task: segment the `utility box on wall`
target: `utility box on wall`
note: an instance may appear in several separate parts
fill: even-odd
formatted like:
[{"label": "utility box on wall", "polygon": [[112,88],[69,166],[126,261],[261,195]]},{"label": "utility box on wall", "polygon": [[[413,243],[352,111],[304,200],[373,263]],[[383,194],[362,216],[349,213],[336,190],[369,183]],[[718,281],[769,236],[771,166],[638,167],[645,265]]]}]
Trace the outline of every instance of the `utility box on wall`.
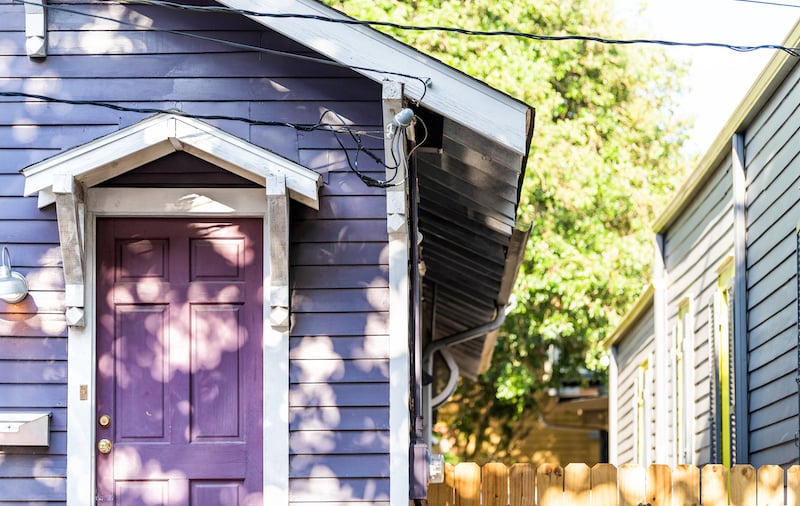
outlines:
[{"label": "utility box on wall", "polygon": [[0,412],[0,447],[7,446],[49,446],[50,426],[51,413],[47,412],[26,413],[4,412]]}]

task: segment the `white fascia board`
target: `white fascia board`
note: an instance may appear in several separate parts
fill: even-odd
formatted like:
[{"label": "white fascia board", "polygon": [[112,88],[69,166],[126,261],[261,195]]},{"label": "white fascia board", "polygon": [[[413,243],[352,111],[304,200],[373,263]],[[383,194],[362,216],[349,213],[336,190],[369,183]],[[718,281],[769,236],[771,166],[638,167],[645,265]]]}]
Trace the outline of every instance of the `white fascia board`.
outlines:
[{"label": "white fascia board", "polygon": [[289,196],[313,208],[318,210],[318,190],[322,183],[321,175],[273,152],[259,147],[204,123],[179,117],[176,121],[175,139],[180,143],[183,151],[215,164],[233,173],[266,186],[267,177],[281,175],[285,177]]},{"label": "white fascia board", "polygon": [[133,125],[63,152],[23,169],[22,173],[25,177],[24,195],[29,197],[40,190],[51,190],[55,174],[67,174],[77,178],[84,174],[112,164],[134,153],[146,151],[147,156],[143,164],[175,151],[168,140],[170,136],[169,125],[163,116],[155,116]]},{"label": "white fascia board", "polygon": [[[268,176],[278,174],[285,176],[290,196],[314,209],[318,209],[318,190],[321,185],[321,175],[266,149],[261,148],[198,120],[170,114],[160,114],[54,156],[24,169],[23,173],[26,177],[24,195],[29,196],[37,192],[50,192],[56,175],[70,175],[88,187],[93,186],[176,151],[183,151],[215,164],[240,176],[263,185]],[[50,199],[40,199],[40,206],[48,204]]]},{"label": "white fascia board", "polygon": [[[521,155],[526,156],[532,111],[529,106],[419,51],[367,26],[335,23],[304,18],[249,16],[255,21],[292,39],[341,64],[358,67],[355,71],[377,82],[390,80],[403,83],[406,96],[414,100],[422,98],[422,105],[483,135]],[[338,19],[350,19],[339,12],[313,0],[219,0],[221,4],[236,9],[276,14],[293,14],[312,15]],[[393,73],[404,74],[430,80],[427,92],[420,81]]]},{"label": "white fascia board", "polygon": [[602,348],[609,349],[616,344],[645,312],[645,310],[651,309],[654,301],[655,286],[652,282],[647,285],[644,291],[635,302],[632,308],[625,314],[623,318],[606,338],[600,344]]}]

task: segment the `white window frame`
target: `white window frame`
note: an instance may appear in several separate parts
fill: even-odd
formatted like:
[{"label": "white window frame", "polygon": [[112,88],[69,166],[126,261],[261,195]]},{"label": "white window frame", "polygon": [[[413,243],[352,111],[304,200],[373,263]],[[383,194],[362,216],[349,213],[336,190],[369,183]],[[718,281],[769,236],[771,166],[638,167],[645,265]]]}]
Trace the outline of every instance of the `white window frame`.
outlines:
[{"label": "white window frame", "polygon": [[675,397],[674,401],[675,451],[675,464],[689,464],[693,463],[694,415],[694,334],[693,301],[691,297],[685,297],[678,305],[678,318],[675,330],[675,366],[674,375]]},{"label": "white window frame", "polygon": [[636,392],[633,400],[634,406],[634,442],[635,448],[634,456],[636,465],[646,466],[652,463],[652,438],[653,388],[653,370],[654,356],[651,355],[641,361],[637,369],[637,375],[635,384]]},{"label": "white window frame", "polygon": [[719,463],[730,467],[736,460],[735,445],[736,441],[735,408],[735,397],[732,393],[738,385],[736,384],[735,357],[733,353],[733,330],[731,326],[734,322],[732,314],[735,266],[733,256],[729,256],[720,265],[717,270],[717,285],[714,298],[714,318],[713,339],[715,340],[717,377],[715,379],[717,386],[716,393],[718,398],[711,401],[718,403],[720,412],[717,416],[720,421],[717,428],[718,454]]}]

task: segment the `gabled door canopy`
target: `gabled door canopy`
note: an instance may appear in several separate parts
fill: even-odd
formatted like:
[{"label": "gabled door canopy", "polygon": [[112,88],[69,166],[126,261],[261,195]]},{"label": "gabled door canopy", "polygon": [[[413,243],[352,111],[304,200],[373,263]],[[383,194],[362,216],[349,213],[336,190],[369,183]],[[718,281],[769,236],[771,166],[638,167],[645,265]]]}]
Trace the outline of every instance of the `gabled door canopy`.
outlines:
[{"label": "gabled door canopy", "polygon": [[289,197],[318,210],[318,189],[321,184],[321,175],[270,151],[259,147],[199,120],[167,113],[154,116],[105,136],[66,151],[23,169],[25,180],[24,195],[29,196],[38,192],[40,209],[55,202],[54,186],[66,177],[85,187],[91,187],[176,151],[183,151],[214,164],[244,178],[265,186],[269,176],[284,176]]},{"label": "gabled door canopy", "polygon": [[[176,151],[184,151],[265,187],[264,197],[270,229],[276,240],[271,241],[269,255],[275,265],[270,288],[270,322],[273,328],[288,328],[288,267],[286,252],[288,240],[288,196],[315,209],[319,208],[318,189],[321,184],[321,175],[268,150],[261,148],[198,120],[169,113],[154,116],[83,145],[71,149],[22,170],[26,179],[24,193],[27,197],[38,192],[40,209],[55,202],[56,207],[65,281],[66,322],[71,328],[84,326],[85,286],[84,270],[85,262],[84,251],[85,217],[84,190]],[[143,198],[141,204],[144,209],[148,206],[147,198]]]}]

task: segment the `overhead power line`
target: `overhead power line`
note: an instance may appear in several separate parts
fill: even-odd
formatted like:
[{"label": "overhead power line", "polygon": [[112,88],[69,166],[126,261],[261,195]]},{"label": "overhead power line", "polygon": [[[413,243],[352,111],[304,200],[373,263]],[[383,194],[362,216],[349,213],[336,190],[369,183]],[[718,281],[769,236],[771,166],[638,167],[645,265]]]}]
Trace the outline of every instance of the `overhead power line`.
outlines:
[{"label": "overhead power line", "polygon": [[[68,99],[32,93],[9,91],[0,91],[0,97],[25,98],[44,102],[74,105],[86,105],[105,108],[118,111],[147,114],[169,114],[193,119],[237,121],[256,126],[272,126],[287,127],[301,132],[326,131],[331,133],[344,154],[350,170],[355,174],[368,186],[384,188],[396,186],[402,182],[395,182],[400,163],[397,159],[401,144],[405,139],[405,133],[395,135],[391,144],[391,153],[393,165],[387,165],[381,157],[363,144],[361,136],[379,136],[383,138],[384,130],[365,131],[351,127],[338,113],[329,109],[324,110],[317,123],[309,124],[275,121],[263,121],[240,116],[194,114],[174,109],[148,108],[125,106],[117,103],[89,100]],[[393,175],[385,180],[376,179],[366,174],[359,166],[359,153],[363,153],[384,169],[393,170]],[[355,154],[352,159],[339,134],[347,134],[355,145]],[[329,115],[334,116],[340,123],[328,123],[323,121]],[[426,138],[428,132],[425,126]]]},{"label": "overhead power line", "polygon": [[777,2],[773,2],[764,0],[734,0],[741,2],[759,4],[775,6],[786,7],[796,8],[800,8],[800,4],[790,4]]},{"label": "overhead power line", "polygon": [[[800,48],[787,47],[778,44],[740,45],[718,42],[697,42],[642,38],[626,39],[577,34],[557,35],[548,35],[510,30],[478,30],[436,25],[411,25],[385,21],[361,20],[348,17],[336,18],[312,14],[292,13],[272,13],[218,6],[185,5],[165,0],[120,0],[120,3],[143,4],[195,12],[218,13],[231,13],[254,17],[301,19],[312,20],[329,23],[361,26],[390,28],[406,31],[436,31],[474,36],[526,38],[532,40],[550,42],[579,41],[618,45],[656,45],[672,47],[703,47],[728,49],[738,52],[748,52],[773,49],[783,51],[794,57],[800,57]],[[30,3],[26,0],[14,0],[23,3]],[[739,0],[743,1],[760,1],[758,0]]]},{"label": "overhead power line", "polygon": [[[353,70],[402,77],[418,81],[422,86],[422,96],[415,102],[420,103],[425,95],[430,78],[393,71],[347,64],[332,60],[314,57],[237,42],[180,30],[162,29],[143,24],[131,22],[108,16],[100,15],[52,4],[42,4],[46,9],[55,10],[116,23],[125,26],[160,33],[165,33],[217,43],[244,50],[258,52],[331,66]],[[26,0],[13,0],[17,3],[36,5],[40,4]],[[186,10],[198,10],[202,12],[220,12],[218,11],[210,11],[198,6]],[[162,5],[157,2],[144,1],[140,3],[154,5]],[[175,8],[179,4],[170,3],[162,6]]]}]

